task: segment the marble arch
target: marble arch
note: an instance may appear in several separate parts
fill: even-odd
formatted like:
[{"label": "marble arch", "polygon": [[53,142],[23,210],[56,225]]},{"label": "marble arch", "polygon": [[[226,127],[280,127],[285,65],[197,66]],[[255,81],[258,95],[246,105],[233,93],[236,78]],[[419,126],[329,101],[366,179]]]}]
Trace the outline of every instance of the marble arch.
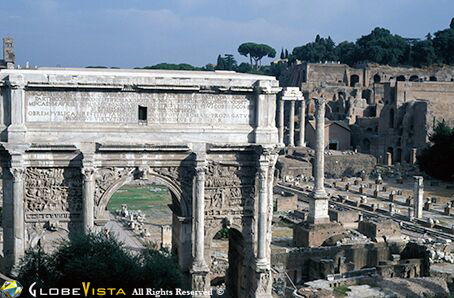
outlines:
[{"label": "marble arch", "polygon": [[241,254],[244,258],[242,276],[235,282],[244,285],[240,293],[241,297],[271,297],[272,278],[270,264],[270,254],[273,174],[279,146],[277,129],[275,125],[276,95],[280,90],[277,81],[271,77],[221,71],[211,72],[197,72],[146,70],[48,69],[25,70],[0,70],[0,158],[3,172],[4,258],[7,269],[13,268],[30,245],[29,230],[42,231],[51,225],[71,232],[81,230],[87,231],[104,223],[103,211],[113,192],[126,182],[139,177],[153,177],[162,181],[171,189],[180,204],[181,212],[178,216],[179,244],[187,254],[179,260],[187,280],[187,287],[196,290],[209,290],[209,284],[207,280],[209,251],[211,231],[226,221],[241,233],[244,241]]}]

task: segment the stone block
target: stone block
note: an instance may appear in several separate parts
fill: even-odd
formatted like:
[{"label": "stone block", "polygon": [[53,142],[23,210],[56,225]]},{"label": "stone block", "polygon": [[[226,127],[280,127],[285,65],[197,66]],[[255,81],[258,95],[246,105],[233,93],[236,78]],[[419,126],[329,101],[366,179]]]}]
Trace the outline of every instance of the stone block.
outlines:
[{"label": "stone block", "polygon": [[288,193],[286,193],[282,196],[277,196],[276,199],[276,211],[279,212],[285,212],[292,211],[297,209],[297,202],[298,200],[296,195]]},{"label": "stone block", "polygon": [[329,216],[331,221],[336,222],[343,224],[356,222],[358,218],[358,212],[356,211],[349,211],[351,210],[346,211],[334,210],[329,210]]},{"label": "stone block", "polygon": [[324,242],[333,236],[342,234],[346,231],[340,223],[311,224],[306,222],[295,226],[293,230],[293,240],[295,245],[299,247],[317,247],[321,246]]},{"label": "stone block", "polygon": [[378,222],[368,221],[363,221],[359,222],[358,231],[376,242],[401,241],[401,233],[400,228],[398,224],[392,220],[382,220]]}]

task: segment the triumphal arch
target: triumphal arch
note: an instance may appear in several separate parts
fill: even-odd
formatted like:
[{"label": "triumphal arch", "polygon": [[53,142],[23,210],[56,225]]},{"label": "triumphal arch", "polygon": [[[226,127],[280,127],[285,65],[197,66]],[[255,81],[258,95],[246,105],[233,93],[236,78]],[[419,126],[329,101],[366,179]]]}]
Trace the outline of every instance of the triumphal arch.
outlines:
[{"label": "triumphal arch", "polygon": [[112,194],[124,184],[136,179],[154,179],[167,186],[172,194],[173,236],[179,261],[188,281],[188,286],[195,290],[209,290],[211,242],[216,232],[225,226],[233,231],[228,261],[235,263],[228,270],[227,286],[233,297],[271,297],[272,278],[270,268],[270,255],[273,176],[278,147],[278,136],[275,121],[276,94],[279,90],[277,81],[272,77],[224,72],[186,72],[170,71],[69,69],[38,69],[34,70],[4,70],[0,71],[1,105],[1,126],[0,130],[3,189],[4,264],[11,269],[24,254],[27,248],[44,239],[43,235],[58,230],[70,233],[82,230],[87,232],[105,224],[107,219],[106,207]]}]

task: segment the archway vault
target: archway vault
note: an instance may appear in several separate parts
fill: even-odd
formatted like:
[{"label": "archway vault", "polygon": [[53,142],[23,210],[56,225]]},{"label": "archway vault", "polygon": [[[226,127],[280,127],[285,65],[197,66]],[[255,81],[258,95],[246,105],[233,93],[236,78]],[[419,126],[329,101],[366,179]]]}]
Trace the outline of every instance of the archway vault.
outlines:
[{"label": "archway vault", "polygon": [[[141,168],[108,168],[106,169],[100,169],[100,173],[96,176],[95,205],[94,216],[96,221],[98,219],[103,220],[103,215],[112,196],[115,192],[123,186],[133,181],[138,179],[155,181],[167,187],[171,193],[173,202],[175,198],[178,205],[178,211],[181,211],[177,215],[185,217],[191,216],[190,198],[188,194],[183,195],[183,193],[181,185],[173,179],[160,173],[159,168],[139,169]],[[106,170],[111,173],[106,174]]]}]

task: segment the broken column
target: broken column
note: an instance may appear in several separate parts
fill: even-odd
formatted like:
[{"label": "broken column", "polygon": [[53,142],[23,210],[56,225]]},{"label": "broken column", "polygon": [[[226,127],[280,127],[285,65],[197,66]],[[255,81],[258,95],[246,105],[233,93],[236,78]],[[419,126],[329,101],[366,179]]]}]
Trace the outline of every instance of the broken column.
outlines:
[{"label": "broken column", "polygon": [[391,166],[393,165],[392,154],[389,152],[387,152],[386,155],[386,164],[387,166]]},{"label": "broken column", "polygon": [[410,161],[411,164],[415,164],[417,159],[417,150],[416,148],[412,148],[411,150]]},{"label": "broken column", "polygon": [[379,196],[379,187],[378,183],[375,187],[374,193],[373,194],[374,198],[378,198]]},{"label": "broken column", "polygon": [[315,158],[314,167],[315,185],[310,202],[310,209],[309,220],[313,223],[318,223],[329,222],[328,209],[328,200],[324,185],[324,150],[325,146],[324,141],[325,112],[325,100],[322,96],[315,100],[316,106],[316,127],[315,150]]},{"label": "broken column", "polygon": [[415,180],[414,189],[414,214],[415,218],[422,218],[423,208],[423,177],[421,176],[414,176]]}]

